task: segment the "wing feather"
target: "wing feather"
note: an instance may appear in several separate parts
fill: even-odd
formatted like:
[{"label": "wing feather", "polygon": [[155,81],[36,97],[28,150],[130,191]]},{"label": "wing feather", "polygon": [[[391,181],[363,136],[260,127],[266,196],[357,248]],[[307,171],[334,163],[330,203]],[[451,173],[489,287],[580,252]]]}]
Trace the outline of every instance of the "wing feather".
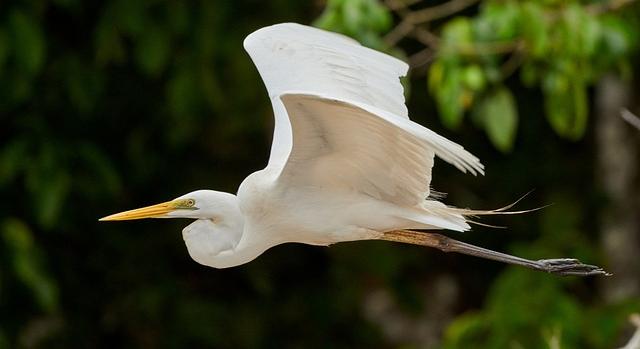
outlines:
[{"label": "wing feather", "polygon": [[402,117],[408,118],[403,88],[398,78],[406,74],[408,67],[406,63],[380,52],[363,47],[356,41],[338,34],[294,23],[283,23],[259,29],[245,39],[244,46],[259,70],[271,98],[276,98],[284,92],[290,90],[313,92],[332,95],[382,108]]},{"label": "wing feather", "polygon": [[330,99],[314,95],[296,94],[285,94],[281,97],[290,119],[293,137],[292,149],[288,160],[279,177],[289,186],[312,186],[324,190],[359,193],[381,200],[405,206],[420,205],[428,197],[434,154],[426,140],[418,138],[389,121],[347,102]]},{"label": "wing feather", "polygon": [[353,40],[341,35],[293,23],[284,23],[260,29],[247,37],[244,45],[257,67],[271,97],[276,119],[273,144],[269,167],[278,169],[276,180],[285,179],[288,185],[312,186],[327,190],[357,192],[381,200],[407,206],[421,206],[428,195],[434,154],[465,172],[483,173],[483,167],[479,160],[459,145],[408,119],[400,78],[408,70],[405,63],[382,53],[363,47]]}]

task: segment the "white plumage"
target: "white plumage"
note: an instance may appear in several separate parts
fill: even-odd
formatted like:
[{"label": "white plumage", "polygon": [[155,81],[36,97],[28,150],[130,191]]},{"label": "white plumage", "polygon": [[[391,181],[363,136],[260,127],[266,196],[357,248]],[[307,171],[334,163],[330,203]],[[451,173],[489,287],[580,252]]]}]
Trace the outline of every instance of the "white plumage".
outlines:
[{"label": "white plumage", "polygon": [[363,47],[356,41],[342,35],[325,31],[315,28],[292,23],[285,23],[262,28],[249,35],[244,42],[244,47],[251,57],[265,83],[269,95],[273,100],[290,91],[307,91],[315,94],[335,97],[357,103],[362,103],[380,108],[396,115],[408,118],[408,112],[405,103],[403,88],[398,78],[407,74],[408,65],[400,60],[379,52]]},{"label": "white plumage", "polygon": [[[268,167],[247,177],[241,185],[237,196],[205,189],[189,193],[169,202],[108,216],[102,220],[181,217],[197,219],[182,232],[190,254],[199,263],[218,268],[229,267],[249,262],[270,247],[288,242],[324,245],[351,240],[378,239],[415,243],[448,250],[459,245],[457,251],[541,269],[540,263],[520,259],[467,245],[436,234],[410,232],[405,229],[447,229],[461,231],[469,229],[464,214],[495,214],[499,211],[473,211],[449,207],[429,197],[432,167],[436,155],[464,172],[483,174],[483,167],[477,158],[458,145],[409,119],[400,78],[406,74],[408,66],[400,60],[362,46],[355,41],[341,35],[293,23],[284,23],[262,28],[245,38],[244,46],[254,62],[264,82],[273,106],[275,123],[273,143]],[[566,260],[562,260],[563,272],[567,272]]]}]

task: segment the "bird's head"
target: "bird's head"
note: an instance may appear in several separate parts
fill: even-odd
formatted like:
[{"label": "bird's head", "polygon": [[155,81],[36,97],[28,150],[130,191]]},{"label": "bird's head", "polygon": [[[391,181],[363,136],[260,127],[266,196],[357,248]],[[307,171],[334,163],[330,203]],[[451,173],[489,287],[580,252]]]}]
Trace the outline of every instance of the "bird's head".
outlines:
[{"label": "bird's head", "polygon": [[110,221],[131,220],[149,218],[187,218],[196,220],[183,230],[183,237],[190,255],[198,263],[218,268],[229,267],[245,263],[253,259],[269,247],[269,245],[258,244],[242,246],[236,252],[235,248],[239,243],[243,233],[244,218],[239,208],[237,197],[233,194],[208,190],[198,190],[181,196],[173,200],[145,207],[113,214],[100,219],[100,221]]},{"label": "bird's head", "polygon": [[134,220],[148,218],[180,218],[203,219],[210,219],[215,220],[238,212],[237,200],[235,195],[227,193],[209,190],[197,190],[181,196],[170,201],[114,214],[101,218],[100,221]]}]

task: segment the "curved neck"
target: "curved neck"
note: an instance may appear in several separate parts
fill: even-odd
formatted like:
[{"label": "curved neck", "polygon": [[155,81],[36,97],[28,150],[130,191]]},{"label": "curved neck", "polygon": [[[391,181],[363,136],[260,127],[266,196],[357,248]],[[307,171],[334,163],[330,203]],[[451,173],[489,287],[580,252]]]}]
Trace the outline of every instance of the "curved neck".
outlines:
[{"label": "curved neck", "polygon": [[249,228],[244,224],[244,217],[240,214],[227,216],[222,220],[218,221],[207,219],[198,219],[183,230],[183,237],[190,255],[197,263],[216,268],[226,268],[240,265],[251,261],[260,255],[269,248],[279,243],[264,238],[269,234],[260,234]]},{"label": "curved neck", "polygon": [[226,268],[241,265],[250,262],[259,256],[268,249],[276,244],[260,238],[256,236],[247,235],[246,229],[239,243],[235,248],[222,251],[208,261],[207,265],[217,268]]}]

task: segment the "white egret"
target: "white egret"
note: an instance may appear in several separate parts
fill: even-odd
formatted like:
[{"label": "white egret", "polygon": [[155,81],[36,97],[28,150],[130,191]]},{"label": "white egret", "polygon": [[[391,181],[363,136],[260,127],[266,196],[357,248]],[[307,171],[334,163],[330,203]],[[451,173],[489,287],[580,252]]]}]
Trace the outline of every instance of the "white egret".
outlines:
[{"label": "white egret", "polygon": [[262,28],[245,38],[244,46],[257,67],[269,93],[275,114],[275,127],[270,158],[266,168],[250,175],[240,185],[237,195],[209,190],[194,191],[168,202],[107,216],[100,220],[126,220],[146,218],[190,218],[196,220],[183,230],[183,237],[190,255],[196,262],[215,268],[233,267],[253,260],[269,248],[282,243],[293,242],[326,246],[334,243],[359,240],[385,240],[415,244],[491,259],[564,275],[585,275],[606,274],[600,267],[583,264],[574,259],[527,260],[477,247],[438,234],[415,230],[469,230],[467,216],[505,213],[501,211],[478,211],[447,206],[430,196],[431,169],[436,155],[464,172],[483,175],[483,166],[477,158],[458,145],[409,119],[399,78],[407,73],[408,65],[398,59],[365,47],[345,36],[293,23],[285,23]]}]

